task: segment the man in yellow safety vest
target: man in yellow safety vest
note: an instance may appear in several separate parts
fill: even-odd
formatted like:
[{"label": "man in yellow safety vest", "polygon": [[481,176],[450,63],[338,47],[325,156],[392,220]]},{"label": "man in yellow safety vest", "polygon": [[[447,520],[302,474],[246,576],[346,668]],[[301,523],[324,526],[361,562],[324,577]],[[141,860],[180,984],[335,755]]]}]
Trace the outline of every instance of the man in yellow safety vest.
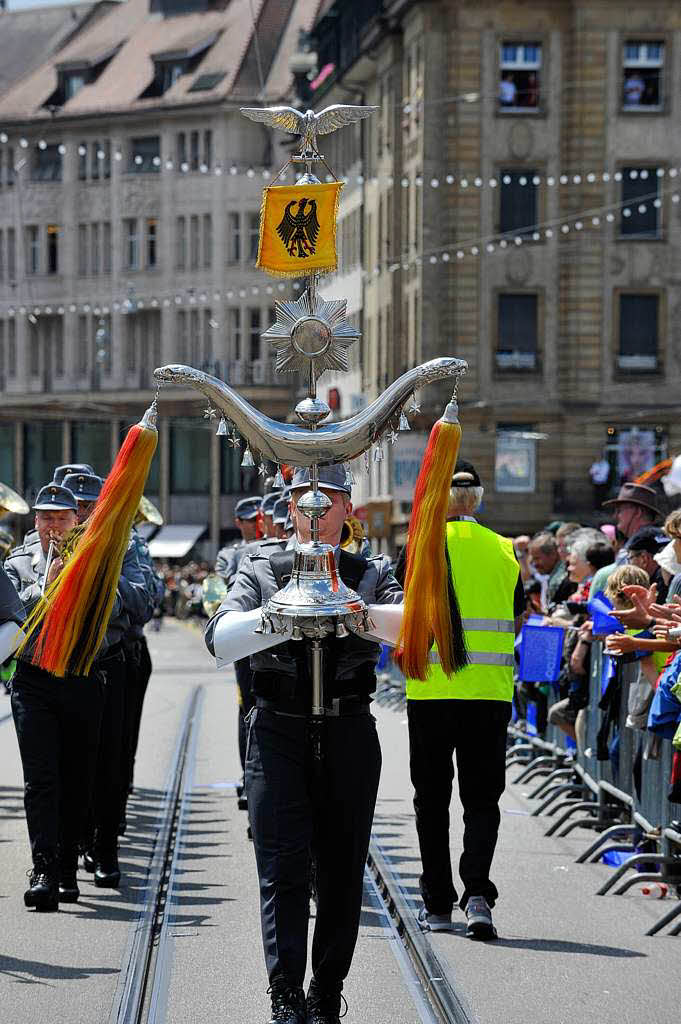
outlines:
[{"label": "man in yellow safety vest", "polygon": [[463,624],[470,664],[448,677],[442,671],[436,649],[430,652],[430,669],[425,681],[407,679],[411,779],[415,790],[414,803],[422,864],[420,883],[424,904],[419,916],[423,929],[444,931],[451,929],[451,915],[457,896],[452,877],[449,837],[449,812],[454,774],[453,755],[456,750],[460,797],[463,807],[464,833],[459,873],[465,888],[459,906],[466,912],[468,937],[484,940],[497,937],[490,912],[499,894],[489,875],[500,823],[499,800],[505,786],[506,729],[511,715],[515,637],[521,626],[524,607],[523,588],[512,542],[479,524],[474,517],[484,493],[474,465],[459,459],[451,483],[445,546]]}]

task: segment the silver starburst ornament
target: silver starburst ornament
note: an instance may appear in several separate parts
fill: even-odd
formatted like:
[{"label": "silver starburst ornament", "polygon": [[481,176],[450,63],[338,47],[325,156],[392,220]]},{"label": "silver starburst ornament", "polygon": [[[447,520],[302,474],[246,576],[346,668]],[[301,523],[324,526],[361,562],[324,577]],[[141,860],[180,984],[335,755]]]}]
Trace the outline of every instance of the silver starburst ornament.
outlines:
[{"label": "silver starburst ornament", "polygon": [[348,371],[350,367],[348,348],[362,336],[349,322],[346,315],[347,299],[323,299],[316,295],[312,298],[307,290],[298,300],[276,302],[276,320],[261,337],[271,342],[276,352],[276,367],[277,372],[300,371],[306,372],[312,363],[316,378],[326,370]]}]

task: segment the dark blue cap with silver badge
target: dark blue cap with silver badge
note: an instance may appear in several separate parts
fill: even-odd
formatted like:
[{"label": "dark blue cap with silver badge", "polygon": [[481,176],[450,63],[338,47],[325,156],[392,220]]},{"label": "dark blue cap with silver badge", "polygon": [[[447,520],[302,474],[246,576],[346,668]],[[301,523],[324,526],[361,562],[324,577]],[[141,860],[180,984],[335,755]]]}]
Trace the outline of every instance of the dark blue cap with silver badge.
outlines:
[{"label": "dark blue cap with silver badge", "polygon": [[234,510],[234,517],[244,520],[250,520],[256,517],[261,505],[262,499],[258,496],[244,498],[236,503]]},{"label": "dark blue cap with silver badge", "polygon": [[[343,463],[334,465],[319,467],[319,486],[323,489],[341,491],[351,495],[351,486],[347,482],[347,468]],[[306,468],[296,468],[291,485],[292,490],[309,487],[310,479],[310,470]]]},{"label": "dark blue cap with silver badge", "polygon": [[55,511],[64,510],[77,511],[77,502],[73,493],[68,489],[61,485],[50,483],[42,488],[38,493],[33,509],[37,511],[45,511],[50,510]]},{"label": "dark blue cap with silver badge", "polygon": [[95,475],[94,469],[88,464],[66,464],[56,468],[53,477],[53,482],[62,485],[66,476],[72,474],[82,474]]},{"label": "dark blue cap with silver badge", "polygon": [[261,506],[263,514],[271,516],[273,512],[274,506],[283,493],[279,490],[270,492],[263,497]]},{"label": "dark blue cap with silver badge", "polygon": [[273,523],[283,525],[286,521],[287,516],[288,516],[289,502],[288,498],[281,498],[275,502],[272,515]]},{"label": "dark blue cap with silver badge", "polygon": [[99,497],[103,483],[102,479],[95,474],[90,474],[80,473],[78,474],[68,474],[64,479],[63,486],[72,491],[78,501],[87,502],[96,501]]}]

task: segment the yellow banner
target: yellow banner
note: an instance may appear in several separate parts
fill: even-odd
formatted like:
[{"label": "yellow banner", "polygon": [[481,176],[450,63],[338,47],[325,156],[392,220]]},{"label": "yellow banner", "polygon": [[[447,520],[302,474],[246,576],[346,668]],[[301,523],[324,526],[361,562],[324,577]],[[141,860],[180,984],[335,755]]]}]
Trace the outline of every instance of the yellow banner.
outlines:
[{"label": "yellow banner", "polygon": [[265,189],[261,211],[259,246],[256,266],[275,276],[298,277],[314,272],[331,271],[337,269],[336,238],[337,211],[342,182],[286,186],[271,186]]}]

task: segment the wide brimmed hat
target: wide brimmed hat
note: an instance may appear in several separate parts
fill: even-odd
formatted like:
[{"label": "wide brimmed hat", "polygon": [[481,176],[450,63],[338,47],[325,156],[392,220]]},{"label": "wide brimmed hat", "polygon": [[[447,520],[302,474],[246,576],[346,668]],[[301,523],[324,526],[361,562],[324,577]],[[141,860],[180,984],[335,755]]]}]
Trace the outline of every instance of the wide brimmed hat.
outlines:
[{"label": "wide brimmed hat", "polygon": [[616,498],[604,502],[602,507],[615,506],[622,504],[634,504],[645,508],[652,512],[655,516],[659,516],[660,512],[656,505],[657,494],[653,489],[644,485],[629,482],[622,485]]}]

